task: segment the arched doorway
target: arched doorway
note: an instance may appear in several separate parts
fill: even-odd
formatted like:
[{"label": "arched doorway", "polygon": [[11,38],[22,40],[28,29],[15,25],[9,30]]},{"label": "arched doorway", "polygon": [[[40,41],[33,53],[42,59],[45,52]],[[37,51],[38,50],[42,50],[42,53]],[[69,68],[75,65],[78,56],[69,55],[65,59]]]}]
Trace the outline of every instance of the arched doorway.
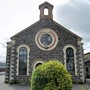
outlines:
[{"label": "arched doorway", "polygon": [[33,70],[35,70],[38,66],[43,65],[41,64],[45,62],[42,61],[37,61],[34,63]]},{"label": "arched doorway", "polygon": [[41,63],[37,63],[35,67],[36,68],[41,65],[43,64]]}]

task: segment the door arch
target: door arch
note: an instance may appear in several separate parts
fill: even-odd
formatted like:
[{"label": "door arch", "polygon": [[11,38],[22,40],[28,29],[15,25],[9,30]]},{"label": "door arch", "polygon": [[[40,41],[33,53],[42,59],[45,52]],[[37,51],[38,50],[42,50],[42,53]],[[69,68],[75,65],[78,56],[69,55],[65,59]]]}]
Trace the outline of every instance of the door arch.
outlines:
[{"label": "door arch", "polygon": [[37,69],[35,68],[44,63],[43,61],[37,61],[34,63],[33,70]]}]

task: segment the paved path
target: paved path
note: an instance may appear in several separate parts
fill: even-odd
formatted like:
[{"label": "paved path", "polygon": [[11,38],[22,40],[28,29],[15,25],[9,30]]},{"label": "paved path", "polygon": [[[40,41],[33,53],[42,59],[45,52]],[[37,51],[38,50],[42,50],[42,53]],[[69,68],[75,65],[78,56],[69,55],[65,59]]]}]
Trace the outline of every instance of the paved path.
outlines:
[{"label": "paved path", "polygon": [[[4,75],[0,75],[0,90],[30,90],[30,87],[28,86],[23,86],[13,85],[9,85],[4,83]],[[90,88],[90,79],[88,79],[87,82],[87,84],[80,84],[82,85],[78,84],[74,84],[73,86],[73,90],[84,90],[80,88],[82,87],[85,88],[88,86]],[[90,89],[85,89],[86,90],[90,90]]]},{"label": "paved path", "polygon": [[0,75],[0,90],[30,90],[30,87],[29,86],[25,86],[13,85],[9,85],[4,83],[4,75]]}]

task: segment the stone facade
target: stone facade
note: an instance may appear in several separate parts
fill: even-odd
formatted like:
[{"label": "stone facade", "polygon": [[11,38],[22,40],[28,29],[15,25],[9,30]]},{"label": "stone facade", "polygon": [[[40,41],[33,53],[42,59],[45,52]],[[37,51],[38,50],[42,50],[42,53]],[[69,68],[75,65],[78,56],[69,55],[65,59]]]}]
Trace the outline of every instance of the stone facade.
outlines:
[{"label": "stone facade", "polygon": [[86,77],[86,78],[90,78],[90,52],[85,54],[84,55],[84,59],[85,65]]},{"label": "stone facade", "polygon": [[[29,79],[31,78],[32,72],[37,64],[41,63],[41,64],[49,60],[56,59],[54,60],[58,60],[64,64],[66,68],[66,57],[65,53],[66,47],[71,47],[75,50],[74,57],[75,73],[76,74],[72,75],[73,82],[85,82],[84,62],[83,51],[83,44],[81,42],[82,38],[78,36],[70,31],[53,20],[53,17],[52,12],[53,6],[47,2],[45,2],[39,6],[40,12],[40,20],[30,26],[22,31],[18,33],[12,37],[11,38],[11,42],[8,42],[7,45],[7,50],[6,67],[6,73],[5,82],[12,83],[14,83],[21,82],[25,84],[29,83]],[[35,39],[36,36],[39,31],[44,29],[49,29],[56,33],[57,37],[58,37],[57,41],[57,45],[51,50],[50,51],[48,46],[48,48],[44,48],[44,50],[40,49],[37,45]],[[19,53],[18,48],[24,46],[28,49],[27,71],[27,75],[20,75],[18,74],[19,70]],[[47,14],[49,15],[44,15],[44,9],[47,8],[49,13]],[[52,33],[48,31],[47,34]],[[56,42],[53,41],[54,45]],[[46,45],[41,45],[44,46]],[[53,37],[52,38],[53,40]]]}]

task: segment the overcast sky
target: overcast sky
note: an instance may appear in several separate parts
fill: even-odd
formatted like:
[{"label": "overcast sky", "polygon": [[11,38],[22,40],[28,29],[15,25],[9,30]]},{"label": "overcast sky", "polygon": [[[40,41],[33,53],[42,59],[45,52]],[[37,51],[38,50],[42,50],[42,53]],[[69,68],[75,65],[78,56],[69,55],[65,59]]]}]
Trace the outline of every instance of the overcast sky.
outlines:
[{"label": "overcast sky", "polygon": [[[46,0],[0,0],[0,61],[5,62],[6,60],[6,42],[10,41],[10,37],[11,37],[17,33],[21,31],[25,28],[31,25],[37,21],[39,20],[39,16],[40,14],[38,6],[42,3],[46,1]],[[54,20],[60,24],[67,28],[76,34],[83,38],[84,48],[84,53],[90,52],[90,0],[47,0],[50,3],[54,5],[53,14]]]}]

